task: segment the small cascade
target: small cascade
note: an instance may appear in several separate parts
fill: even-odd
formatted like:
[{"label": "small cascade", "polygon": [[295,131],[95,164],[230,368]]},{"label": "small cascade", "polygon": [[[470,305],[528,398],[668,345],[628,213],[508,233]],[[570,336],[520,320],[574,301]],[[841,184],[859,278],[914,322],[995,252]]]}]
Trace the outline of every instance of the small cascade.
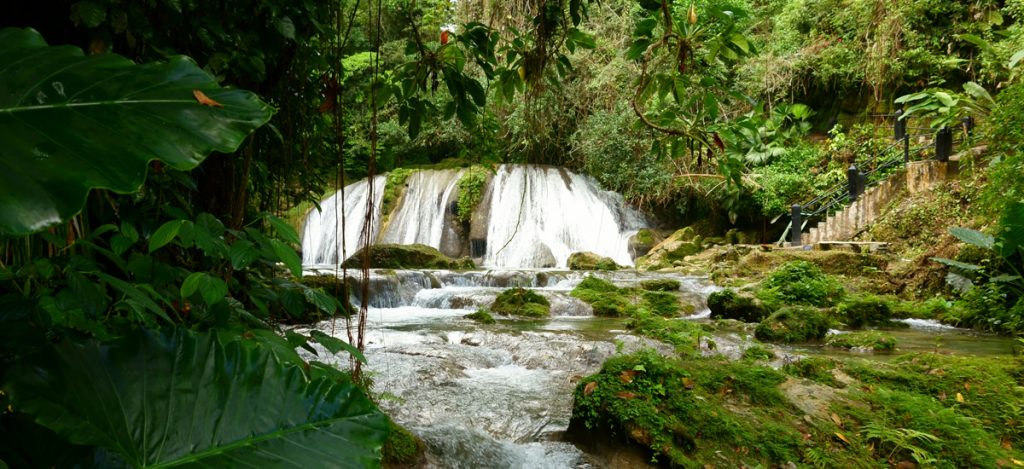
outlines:
[{"label": "small cascade", "polygon": [[645,225],[642,215],[626,206],[620,196],[612,192],[600,190],[592,179],[563,170],[543,167],[505,165],[500,168],[493,181],[488,213],[491,221],[487,230],[487,248],[483,264],[489,266],[565,267],[568,256],[574,252],[588,251],[612,258],[620,265],[633,265],[628,248],[628,238]]},{"label": "small cascade", "polygon": [[[478,258],[478,263],[491,268],[540,268],[565,267],[568,258],[573,252],[588,251],[611,258],[621,265],[633,265],[628,246],[629,238],[647,224],[639,212],[627,206],[618,194],[600,189],[593,179],[556,168],[525,165],[501,165],[490,179],[472,222],[463,224],[455,220],[454,209],[458,199],[458,182],[465,170],[421,170],[410,175],[398,204],[385,224],[379,210],[384,190],[385,176],[376,176],[373,181],[375,214],[370,241],[374,243],[421,244],[432,246],[453,257],[468,255]],[[303,262],[308,265],[338,264],[338,232],[341,228],[334,214],[341,208],[336,194],[321,203],[322,211],[310,212],[303,234]],[[358,251],[370,186],[365,180],[346,186],[346,199],[343,209],[347,223],[344,237],[347,249],[340,258],[344,259]]]},{"label": "small cascade", "polygon": [[[340,259],[344,259],[355,253],[363,243],[361,238],[365,225],[365,215],[371,186],[365,179],[345,187],[345,207],[341,207],[341,191],[321,202],[321,211],[315,210],[310,211],[303,230],[303,263],[307,265],[326,264],[339,264],[338,250],[344,250]],[[380,230],[380,208],[383,195],[385,176],[376,176],[373,180],[373,189],[375,213],[373,215],[374,222],[370,234],[371,240],[375,240]],[[344,237],[345,244],[343,249],[337,234],[342,231],[342,224],[339,218],[343,212],[345,216]]]}]

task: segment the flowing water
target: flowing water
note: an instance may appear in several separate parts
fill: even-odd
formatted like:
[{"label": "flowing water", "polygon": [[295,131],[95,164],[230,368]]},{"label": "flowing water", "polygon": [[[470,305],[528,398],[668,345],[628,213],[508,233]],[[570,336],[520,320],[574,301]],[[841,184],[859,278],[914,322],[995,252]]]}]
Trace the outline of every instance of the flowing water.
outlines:
[{"label": "flowing water", "polygon": [[[428,444],[427,468],[549,468],[610,467],[605,460],[585,453],[563,438],[571,416],[573,389],[580,378],[597,371],[607,357],[649,346],[671,353],[670,347],[628,334],[621,319],[593,317],[590,307],[568,295],[584,277],[584,273],[537,269],[460,272],[375,270],[371,272],[367,355],[373,388],[386,412]],[[911,328],[895,331],[904,350],[928,350],[939,346],[944,351],[975,353],[1010,353],[1011,342],[915,320]],[[501,320],[495,325],[482,325],[463,317],[481,306],[489,305],[498,293],[514,285],[530,288],[551,300],[552,318],[541,320]],[[670,278],[681,281],[680,298],[697,306],[697,313],[686,321],[706,317],[705,297],[717,288],[708,279],[674,274],[622,271],[594,273],[623,287],[651,278]],[[748,332],[716,332],[717,352],[737,357],[749,343]],[[816,347],[782,347],[780,363],[808,353],[844,354]],[[319,323],[319,329],[345,339],[343,321]],[[348,366],[343,357],[336,357],[338,367]]]},{"label": "flowing water", "polygon": [[[369,232],[371,241],[376,243],[423,244],[434,247],[453,257],[474,256],[480,265],[492,268],[522,268],[565,267],[568,256],[574,252],[589,251],[611,258],[621,265],[632,265],[633,261],[629,249],[629,237],[648,225],[642,214],[625,204],[621,196],[613,192],[601,190],[593,179],[558,168],[524,165],[500,165],[489,178],[472,221],[464,224],[455,218],[455,208],[458,198],[458,182],[465,170],[420,170],[408,177],[402,197],[386,221],[380,212],[385,177],[379,176],[372,181],[363,180],[346,186],[344,204],[340,192],[320,203],[322,211],[312,210],[303,229],[303,261],[306,265],[339,263],[340,241],[344,239],[347,247],[341,255],[342,260],[352,255],[365,225],[365,212],[372,192],[375,210]],[[348,223],[343,229],[338,219],[343,212]]]}]

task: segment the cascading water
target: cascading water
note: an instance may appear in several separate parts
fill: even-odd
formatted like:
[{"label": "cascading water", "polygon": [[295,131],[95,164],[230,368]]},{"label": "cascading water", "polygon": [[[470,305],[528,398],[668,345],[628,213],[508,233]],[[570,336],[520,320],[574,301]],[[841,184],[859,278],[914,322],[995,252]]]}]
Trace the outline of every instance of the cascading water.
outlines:
[{"label": "cascading water", "polygon": [[[463,170],[421,170],[408,177],[402,200],[385,225],[379,212],[384,183],[384,176],[374,178],[375,195],[374,206],[379,210],[375,216],[371,242],[406,244],[426,244],[453,256],[476,255],[484,267],[511,268],[564,267],[572,252],[589,251],[611,258],[621,265],[632,265],[628,239],[647,224],[639,212],[627,206],[618,194],[600,189],[593,179],[556,168],[524,165],[501,165],[489,182],[468,233],[454,218],[452,207],[457,200],[458,182]],[[337,194],[321,203],[322,212],[310,212],[303,233],[303,260],[306,265],[338,263],[338,224],[334,212],[344,212],[348,224],[345,235],[347,250],[342,260],[356,251],[367,204],[368,185],[365,180],[347,186],[343,211]],[[473,242],[486,247],[477,252],[469,248]]]},{"label": "cascading water", "polygon": [[[322,202],[322,211],[312,210],[308,215],[303,232],[303,263],[308,265],[321,264],[336,264],[355,253],[362,244],[361,238],[365,225],[365,216],[370,188],[369,182],[365,179],[345,187],[345,202],[342,208],[340,191]],[[373,217],[374,223],[370,234],[371,240],[377,238],[380,228],[380,210],[385,179],[384,175],[373,178],[373,189],[375,213]],[[340,218],[343,213],[345,217],[344,234],[344,249],[338,235],[342,230]],[[339,259],[338,253],[340,249],[344,251]]]},{"label": "cascading water", "polygon": [[572,252],[589,251],[610,257],[622,265],[632,265],[633,261],[628,249],[629,237],[646,225],[641,215],[624,204],[622,197],[612,192],[600,190],[592,179],[563,170],[544,167],[503,165],[493,179],[488,213],[491,221],[487,230],[488,245],[483,265],[491,266],[564,267]]}]

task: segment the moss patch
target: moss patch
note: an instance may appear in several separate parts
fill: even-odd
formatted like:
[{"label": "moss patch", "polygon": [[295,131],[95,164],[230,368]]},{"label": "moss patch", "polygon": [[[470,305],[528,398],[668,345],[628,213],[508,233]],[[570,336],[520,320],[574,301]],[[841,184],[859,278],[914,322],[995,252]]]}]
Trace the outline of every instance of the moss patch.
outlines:
[{"label": "moss patch", "polygon": [[776,357],[775,353],[767,348],[759,344],[754,344],[743,350],[742,359],[747,360],[770,360]]},{"label": "moss patch", "polygon": [[806,305],[822,307],[835,305],[844,295],[844,289],[838,281],[825,273],[815,264],[805,261],[791,261],[778,267],[769,274],[762,283],[757,296],[770,305],[775,304]]},{"label": "moss patch", "polygon": [[487,309],[483,308],[478,308],[476,312],[464,316],[465,318],[473,320],[479,323],[486,324],[494,324],[496,321]]},{"label": "moss patch", "polygon": [[678,280],[670,279],[654,279],[642,281],[640,284],[641,289],[649,291],[655,291],[672,292],[679,291],[681,284]]},{"label": "moss patch", "polygon": [[588,276],[582,280],[570,294],[575,297],[591,305],[595,315],[617,317],[628,316],[636,310],[632,299],[627,295],[628,291],[618,287],[609,282],[593,276]]},{"label": "moss patch", "polygon": [[463,173],[458,182],[457,220],[467,223],[471,221],[473,213],[477,206],[481,202],[486,184],[490,173],[485,167],[479,165],[471,167]]},{"label": "moss patch", "polygon": [[406,180],[417,170],[406,168],[396,168],[386,175],[381,205],[382,222],[386,225],[389,219],[406,187]]},{"label": "moss patch", "polygon": [[831,335],[826,339],[826,345],[837,348],[882,351],[893,351],[896,347],[896,340],[894,336],[883,332],[875,331],[863,331]]},{"label": "moss patch", "polygon": [[811,307],[795,306],[787,306],[777,311],[761,322],[755,330],[755,337],[759,340],[770,342],[780,342],[787,343],[800,342],[823,339],[827,333],[830,323],[828,319],[820,310]]},{"label": "moss patch", "polygon": [[545,317],[550,315],[550,304],[548,300],[542,296],[530,290],[523,288],[514,288],[506,290],[499,294],[491,306],[491,311],[497,314],[531,317]]},{"label": "moss patch", "polygon": [[[474,269],[475,265],[470,258],[453,259],[445,255],[433,247],[420,244],[403,245],[393,244],[377,244],[369,246],[370,268],[402,269],[448,269],[459,270]],[[357,268],[361,266],[363,253],[362,249],[345,261],[343,265],[350,268]]]},{"label": "moss patch", "polygon": [[836,309],[836,318],[851,328],[859,328],[867,326],[905,326],[905,324],[892,321],[893,312],[888,300],[872,295],[858,295],[849,297],[842,301]]}]

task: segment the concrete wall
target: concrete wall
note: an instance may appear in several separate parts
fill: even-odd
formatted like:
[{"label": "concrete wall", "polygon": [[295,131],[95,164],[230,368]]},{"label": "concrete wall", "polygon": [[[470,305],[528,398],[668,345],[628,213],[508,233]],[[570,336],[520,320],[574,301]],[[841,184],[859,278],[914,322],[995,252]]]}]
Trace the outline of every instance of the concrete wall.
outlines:
[{"label": "concrete wall", "polygon": [[849,240],[862,231],[880,215],[884,209],[906,189],[911,194],[929,190],[937,184],[955,176],[957,172],[957,161],[941,162],[933,160],[911,162],[906,168],[891,175],[883,182],[869,189],[859,197],[857,201],[819,223],[802,236],[802,244],[813,244],[823,241],[844,241]]}]

